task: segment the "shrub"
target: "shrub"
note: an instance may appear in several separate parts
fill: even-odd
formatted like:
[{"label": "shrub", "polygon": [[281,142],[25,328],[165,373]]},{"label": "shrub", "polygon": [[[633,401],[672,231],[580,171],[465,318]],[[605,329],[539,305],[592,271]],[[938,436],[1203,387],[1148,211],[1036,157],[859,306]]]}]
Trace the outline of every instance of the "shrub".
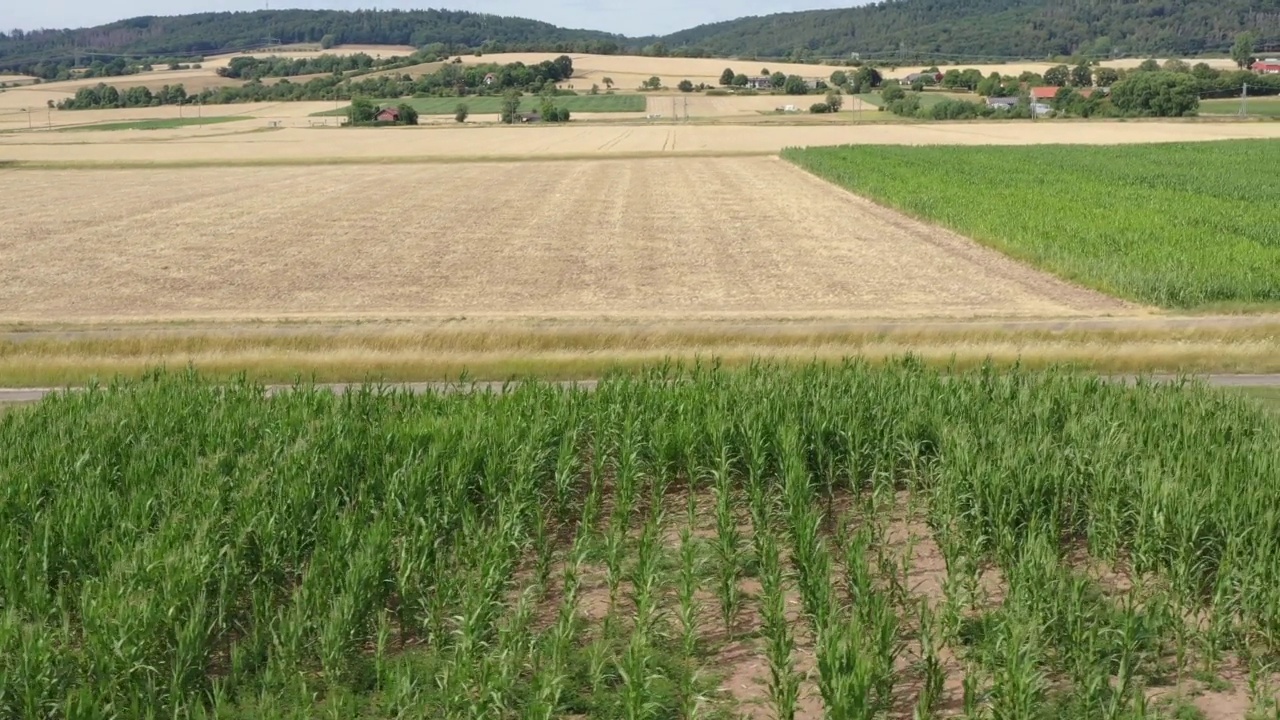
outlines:
[{"label": "shrub", "polygon": [[465,104],[458,104],[455,110],[455,121],[459,123],[464,123],[469,116],[469,107]]},{"label": "shrub", "polygon": [[888,84],[884,85],[881,95],[886,105],[902,98],[907,94],[900,85],[896,84]]},{"label": "shrub", "polygon": [[831,106],[826,103],[815,103],[810,106],[809,112],[813,114],[826,114],[832,112]]},{"label": "shrub", "polygon": [[1151,71],[1134,73],[1113,85],[1111,94],[1112,102],[1117,109],[1128,114],[1147,117],[1175,117],[1195,114],[1199,104],[1199,91],[1196,80],[1188,74]]}]

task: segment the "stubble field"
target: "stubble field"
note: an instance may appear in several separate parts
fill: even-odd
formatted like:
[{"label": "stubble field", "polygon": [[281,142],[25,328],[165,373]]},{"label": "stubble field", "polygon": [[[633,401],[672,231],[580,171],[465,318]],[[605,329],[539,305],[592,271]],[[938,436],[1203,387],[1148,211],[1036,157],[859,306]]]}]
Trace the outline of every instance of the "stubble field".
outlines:
[{"label": "stubble field", "polygon": [[[567,126],[459,128],[455,127],[350,129],[290,127],[268,132],[268,119],[239,131],[224,127],[131,133],[0,133],[0,160],[47,165],[97,165],[118,166],[170,164],[299,164],[457,161],[471,159],[536,159],[683,154],[724,155],[745,154],[772,155],[787,147],[857,144],[918,145],[1115,144],[1280,138],[1280,123],[1193,122],[945,123],[922,125],[859,125],[854,122],[818,125],[709,125],[660,123],[574,124]],[[259,112],[278,114],[297,104],[283,103]],[[324,121],[320,118],[296,117],[293,122]],[[323,110],[325,103],[304,103]]]},{"label": "stubble field", "polygon": [[972,242],[876,206],[771,157],[723,159],[249,169],[21,172],[0,176],[6,202],[29,210],[13,217],[0,244],[0,307],[8,321],[346,316],[647,317],[878,317],[1069,316],[1127,311],[1126,305],[1026,268]]}]

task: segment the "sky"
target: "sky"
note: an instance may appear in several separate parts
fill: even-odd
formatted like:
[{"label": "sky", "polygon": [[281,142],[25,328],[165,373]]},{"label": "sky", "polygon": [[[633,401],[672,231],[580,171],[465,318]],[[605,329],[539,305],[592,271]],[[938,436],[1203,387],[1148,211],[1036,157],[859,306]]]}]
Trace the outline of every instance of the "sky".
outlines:
[{"label": "sky", "polygon": [[[565,27],[593,29],[633,36],[666,34],[698,25],[745,16],[814,9],[847,7],[862,3],[857,0],[453,0],[451,4],[431,6],[537,19]],[[405,0],[187,0],[46,0],[31,2],[20,0],[3,0],[0,10],[0,28],[11,29],[86,27],[142,15],[172,15],[211,11],[256,10],[269,5],[274,8],[339,9],[420,9],[428,6]]]}]

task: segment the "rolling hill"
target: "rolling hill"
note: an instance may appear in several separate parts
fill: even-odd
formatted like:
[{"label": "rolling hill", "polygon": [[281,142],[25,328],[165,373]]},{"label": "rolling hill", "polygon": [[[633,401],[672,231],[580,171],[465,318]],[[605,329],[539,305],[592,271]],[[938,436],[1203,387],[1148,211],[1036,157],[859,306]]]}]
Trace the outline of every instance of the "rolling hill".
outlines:
[{"label": "rolling hill", "polygon": [[1251,30],[1267,46],[1280,46],[1280,0],[978,0],[889,0],[850,9],[799,12],[746,18],[692,28],[661,39],[670,48],[694,46],[716,55],[800,56],[831,57],[856,52],[866,57],[943,58],[947,56],[1032,58],[1079,53],[1098,55],[1188,55],[1228,51],[1237,34]]},{"label": "rolling hill", "polygon": [[58,64],[121,55],[136,57],[177,57],[201,55],[291,43],[319,43],[328,36],[336,44],[427,46],[436,42],[454,48],[488,46],[494,50],[557,49],[614,53],[627,39],[601,32],[566,29],[538,21],[450,10],[388,11],[275,10],[269,11],[207,13],[167,17],[137,17],[91,28],[0,33],[0,69],[26,71],[38,64]]},{"label": "rolling hill", "polygon": [[1238,33],[1252,31],[1264,48],[1280,50],[1280,0],[890,0],[848,9],[797,12],[745,18],[696,27],[664,37],[632,38],[589,30],[565,29],[539,21],[458,11],[349,11],[293,10],[209,13],[169,17],[138,17],[93,28],[0,33],[0,71],[19,71],[52,78],[51,69],[119,55],[134,57],[175,57],[212,54],[273,44],[333,42],[343,44],[436,45],[441,54],[465,49],[599,53],[639,52],[734,57],[746,56],[808,58],[847,57],[849,53],[890,61],[1001,58],[1033,58],[1080,53],[1094,56],[1189,55],[1227,51]]}]

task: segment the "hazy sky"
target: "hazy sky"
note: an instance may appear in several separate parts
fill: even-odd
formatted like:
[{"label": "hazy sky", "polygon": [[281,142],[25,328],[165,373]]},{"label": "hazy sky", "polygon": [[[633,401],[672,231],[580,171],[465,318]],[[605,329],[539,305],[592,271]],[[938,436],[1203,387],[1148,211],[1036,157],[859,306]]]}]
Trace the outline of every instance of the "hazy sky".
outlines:
[{"label": "hazy sky", "polygon": [[[633,36],[664,34],[701,24],[744,16],[823,8],[848,7],[862,3],[866,0],[454,0],[447,4],[434,7],[528,17],[567,27],[596,29]],[[376,7],[380,9],[414,9],[428,6],[407,0],[187,0],[4,0],[0,10],[0,28],[54,28],[90,26],[141,15],[175,15],[195,12],[262,9],[268,2],[272,8],[351,9]]]}]

